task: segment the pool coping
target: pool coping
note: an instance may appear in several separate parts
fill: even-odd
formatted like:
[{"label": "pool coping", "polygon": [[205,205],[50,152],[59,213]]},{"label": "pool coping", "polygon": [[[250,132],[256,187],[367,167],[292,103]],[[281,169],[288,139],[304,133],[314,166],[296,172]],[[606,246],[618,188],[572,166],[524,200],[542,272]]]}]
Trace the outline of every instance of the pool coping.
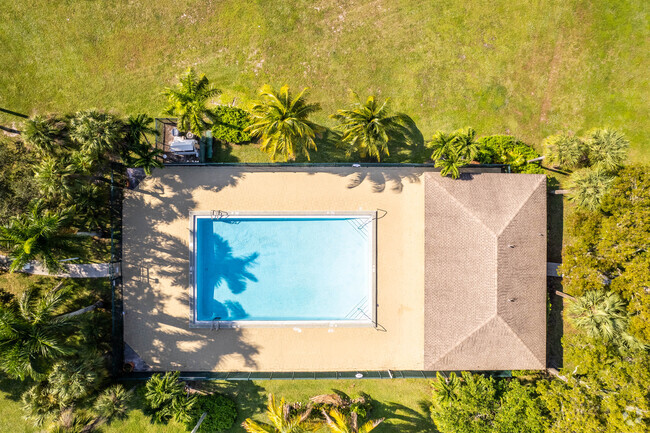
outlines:
[{"label": "pool coping", "polygon": [[[376,245],[377,231],[377,211],[239,211],[212,210],[208,211],[189,211],[189,279],[188,283],[189,303],[189,328],[225,329],[252,328],[285,328],[289,327],[298,328],[322,328],[351,327],[360,328],[377,327],[377,249]],[[251,321],[247,320],[231,321],[223,321],[219,320],[207,321],[197,320],[196,305],[195,306],[197,284],[195,268],[196,256],[196,219],[210,217],[219,219],[232,217],[240,218],[265,218],[270,217],[293,218],[307,218],[311,217],[326,218],[354,217],[369,218],[371,235],[369,239],[369,246],[371,258],[370,277],[370,296],[371,316],[366,320],[323,320],[315,321],[311,320],[289,321]]]}]

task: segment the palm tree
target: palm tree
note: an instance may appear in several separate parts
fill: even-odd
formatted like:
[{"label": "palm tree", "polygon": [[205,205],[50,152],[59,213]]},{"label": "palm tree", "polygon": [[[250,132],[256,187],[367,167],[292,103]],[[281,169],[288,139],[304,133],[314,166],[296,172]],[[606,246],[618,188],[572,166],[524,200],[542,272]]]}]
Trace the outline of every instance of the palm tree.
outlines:
[{"label": "palm tree", "polygon": [[117,384],[105,389],[98,397],[94,405],[94,411],[98,416],[107,420],[114,418],[123,418],[126,414],[128,407],[127,405],[132,393],[128,391],[121,385]]},{"label": "palm tree", "polygon": [[11,218],[7,226],[0,227],[0,240],[9,250],[9,255],[12,260],[9,272],[14,272],[33,260],[38,260],[43,263],[46,268],[50,273],[54,273],[63,268],[58,259],[73,250],[71,243],[73,236],[67,233],[66,227],[74,208],[70,208],[58,211],[43,210],[43,201],[37,201],[31,207],[30,212]]},{"label": "palm tree", "polygon": [[343,134],[341,140],[348,148],[348,156],[354,152],[359,154],[363,158],[369,157],[380,161],[382,155],[389,156],[388,144],[390,140],[398,140],[405,141],[404,135],[406,131],[404,124],[407,118],[402,114],[391,114],[389,110],[390,99],[386,99],[383,103],[378,102],[374,96],[369,96],[363,104],[357,94],[352,94],[356,101],[350,110],[339,110],[330,117],[340,122],[340,126]]},{"label": "palm tree", "polygon": [[437,404],[442,405],[447,405],[451,406],[453,402],[457,400],[457,392],[460,385],[460,380],[454,372],[450,373],[447,379],[438,372],[436,374],[436,381],[434,385],[434,398]]},{"label": "palm tree", "polygon": [[603,198],[611,187],[615,179],[601,168],[597,167],[578,170],[571,175],[569,184],[571,189],[569,199],[574,202],[579,206],[594,211],[599,209]]},{"label": "palm tree", "polygon": [[176,116],[178,128],[183,131],[190,131],[197,136],[201,136],[204,130],[208,129],[210,124],[207,120],[209,117],[210,111],[207,105],[210,99],[219,95],[222,92],[210,84],[208,78],[203,74],[197,77],[196,72],[190,67],[184,76],[179,77],[180,82],[176,88],[166,88],[163,93],[168,98],[168,105],[163,112],[168,115]]},{"label": "palm tree", "polygon": [[[56,362],[53,366],[47,378],[48,386],[48,391],[52,398],[58,403],[61,408],[69,407],[96,391],[107,376],[102,355],[92,351],[91,353],[78,359],[66,360]],[[68,318],[68,316],[59,316],[59,318]]]},{"label": "palm tree", "polygon": [[589,150],[589,159],[591,163],[609,172],[613,172],[622,166],[626,158],[630,143],[622,133],[618,131],[609,129],[595,129],[588,134],[587,143]]},{"label": "palm tree", "polygon": [[273,394],[269,394],[266,414],[270,422],[270,424],[255,421],[249,418],[244,421],[242,425],[247,432],[252,433],[300,433],[317,431],[321,426],[313,423],[308,423],[307,421],[311,413],[311,406],[303,412],[292,415],[290,413],[290,407],[285,402],[284,397],[280,401],[278,405]]},{"label": "palm tree", "polygon": [[476,159],[480,150],[480,146],[476,139],[476,131],[470,127],[456,131],[452,134],[454,135],[453,143],[456,150],[461,157],[466,160],[471,161]]},{"label": "palm tree", "polygon": [[185,383],[179,380],[179,372],[177,371],[172,373],[168,371],[163,377],[159,374],[155,374],[147,381],[146,388],[145,397],[151,409],[155,410],[154,419],[159,422],[165,422],[172,418],[180,422],[185,422],[191,419],[190,412],[196,401],[196,396],[187,397],[185,393]]},{"label": "palm tree", "polygon": [[441,167],[441,175],[446,176],[451,175],[452,179],[457,179],[460,177],[460,173],[459,168],[466,165],[466,161],[458,154],[457,150],[452,148],[444,157],[435,161],[435,167]]},{"label": "palm tree", "polygon": [[34,166],[34,176],[44,196],[51,198],[63,198],[70,199],[74,188],[73,181],[73,167],[61,163],[61,159],[56,159],[50,156],[45,156],[38,165]]},{"label": "palm tree", "polygon": [[572,323],[578,328],[586,332],[589,336],[607,341],[615,342],[623,340],[628,341],[630,336],[627,332],[629,324],[629,317],[626,308],[626,303],[616,292],[606,292],[602,290],[592,290],[586,292],[569,305],[568,310]]},{"label": "palm tree", "polygon": [[74,208],[70,208],[58,211],[43,210],[43,202],[37,201],[31,207],[31,212],[11,218],[8,225],[0,227],[0,243],[4,244],[9,250],[9,256],[12,260],[10,267],[10,272],[15,272],[34,259],[43,263],[49,273],[55,273],[63,267],[58,260],[73,250],[71,243],[74,236],[67,233],[66,226]]},{"label": "palm tree", "polygon": [[152,175],[152,168],[161,168],[165,166],[161,160],[163,153],[161,149],[154,148],[146,143],[140,143],[142,144],[133,150],[135,157],[129,157],[129,165],[136,167],[143,168],[146,175]]},{"label": "palm tree", "polygon": [[70,324],[73,318],[56,316],[57,310],[65,300],[65,291],[58,287],[41,296],[36,296],[35,289],[29,289],[24,292],[18,303],[0,307],[0,368],[10,376],[22,379],[29,377],[36,379],[42,379],[51,366],[51,361],[69,352],[65,342],[68,336]]},{"label": "palm tree", "polygon": [[93,110],[77,112],[70,122],[70,138],[81,146],[81,151],[89,155],[94,159],[98,159],[102,156],[108,154],[117,154],[123,145],[124,135],[124,127],[122,121],[118,118],[110,114]]},{"label": "palm tree", "polygon": [[37,151],[42,154],[49,154],[53,152],[57,149],[57,144],[61,137],[61,129],[57,125],[56,119],[52,117],[46,117],[39,115],[33,117],[24,121],[22,135],[26,142],[30,145]]},{"label": "palm tree", "polygon": [[331,433],[367,433],[371,431],[381,423],[385,419],[383,418],[368,421],[359,428],[358,423],[357,412],[351,412],[350,418],[346,418],[338,409],[333,409],[328,413],[323,410],[322,412],[326,420],[327,425]]},{"label": "palm tree", "polygon": [[137,115],[130,115],[125,124],[126,132],[125,134],[127,143],[132,147],[138,147],[143,139],[149,145],[149,141],[146,135],[158,135],[158,131],[152,126],[154,119],[146,114],[139,114]]},{"label": "palm tree", "polygon": [[560,167],[568,169],[575,169],[586,165],[588,161],[587,156],[587,147],[583,141],[577,137],[564,134],[557,134],[548,137],[544,140],[545,156],[548,161],[555,164]]},{"label": "palm tree", "polygon": [[251,115],[253,123],[244,130],[252,136],[261,137],[262,141],[261,149],[271,154],[273,160],[278,160],[286,161],[290,159],[295,159],[295,153],[300,152],[309,160],[309,149],[317,150],[314,140],[315,133],[323,130],[323,128],[308,120],[309,115],[321,109],[318,103],[307,103],[305,97],[307,89],[303,89],[297,96],[293,96],[286,84],[277,93],[271,86],[265,85],[260,90],[260,100],[253,105]]},{"label": "palm tree", "polygon": [[431,141],[428,145],[433,151],[432,156],[432,160],[436,161],[443,158],[447,156],[453,148],[456,137],[455,133],[448,134],[441,131],[437,131],[434,135]]}]

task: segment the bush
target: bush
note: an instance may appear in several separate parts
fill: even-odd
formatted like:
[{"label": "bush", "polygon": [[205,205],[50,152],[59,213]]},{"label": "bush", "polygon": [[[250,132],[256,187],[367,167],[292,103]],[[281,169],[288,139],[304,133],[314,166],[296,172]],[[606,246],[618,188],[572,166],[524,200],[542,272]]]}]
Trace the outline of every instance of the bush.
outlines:
[{"label": "bush", "polygon": [[480,163],[485,164],[509,164],[513,173],[522,173],[545,174],[542,168],[536,164],[527,164],[528,160],[536,158],[540,156],[533,148],[522,142],[512,136],[500,135],[493,135],[480,138],[478,141],[480,146],[479,154],[477,158]]},{"label": "bush", "polygon": [[166,423],[171,419],[181,422],[189,422],[191,418],[190,414],[196,401],[196,397],[188,397],[185,392],[185,383],[179,380],[179,372],[177,371],[172,373],[168,372],[163,376],[159,374],[155,374],[147,381],[146,386],[145,398],[147,402],[148,409],[156,422]]},{"label": "bush", "polygon": [[251,136],[243,130],[252,124],[250,117],[247,111],[236,107],[224,106],[217,106],[212,110],[214,114],[213,119],[214,124],[212,128],[212,133],[214,138],[225,142],[234,143],[239,143],[251,141]]},{"label": "bush", "polygon": [[232,399],[220,394],[213,394],[199,396],[192,410],[191,414],[192,418],[186,425],[190,430],[194,427],[204,412],[208,412],[206,416],[197,432],[221,432],[230,429],[233,425],[237,417],[237,409],[236,404]]}]

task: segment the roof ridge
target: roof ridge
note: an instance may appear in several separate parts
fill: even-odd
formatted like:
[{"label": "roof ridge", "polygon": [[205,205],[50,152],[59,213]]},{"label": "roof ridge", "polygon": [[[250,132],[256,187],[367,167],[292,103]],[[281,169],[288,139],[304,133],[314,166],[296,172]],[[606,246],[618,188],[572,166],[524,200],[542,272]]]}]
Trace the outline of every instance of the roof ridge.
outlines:
[{"label": "roof ridge", "polygon": [[[541,183],[543,180],[545,183],[546,179],[541,177],[535,186],[524,200],[522,200],[519,206],[499,232],[500,233],[495,233],[495,238],[496,236],[498,242],[500,235],[507,229],[514,219],[522,210],[525,204],[527,204],[532,195],[538,190]],[[498,262],[498,256],[497,259]]]},{"label": "roof ridge", "polygon": [[498,242],[497,234],[491,229],[487,226],[483,220],[476,215],[461,202],[449,192],[446,188],[442,187],[442,186],[439,182],[435,181],[435,184],[447,194],[456,203],[468,214],[479,223],[488,230],[488,232],[492,234]]},{"label": "roof ridge", "polygon": [[500,320],[505,326],[523,346],[535,360],[540,361],[539,359],[530,348],[519,336],[502,317],[498,315],[498,309],[496,315],[495,313],[495,318]]},{"label": "roof ridge", "polygon": [[498,317],[498,310],[494,315],[488,318],[482,323],[476,327],[473,331],[465,335],[465,337],[461,339],[452,346],[446,352],[439,356],[434,360],[429,363],[434,364],[439,361],[446,356],[470,337],[478,332],[495,318]]}]

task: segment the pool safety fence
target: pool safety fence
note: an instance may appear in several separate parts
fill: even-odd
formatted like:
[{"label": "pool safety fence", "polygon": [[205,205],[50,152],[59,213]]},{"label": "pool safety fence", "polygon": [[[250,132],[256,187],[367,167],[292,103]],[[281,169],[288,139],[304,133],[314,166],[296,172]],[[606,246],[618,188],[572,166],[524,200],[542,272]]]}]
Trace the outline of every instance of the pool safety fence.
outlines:
[{"label": "pool safety fence", "polygon": [[110,272],[109,276],[111,288],[111,344],[112,362],[111,371],[113,376],[118,376],[122,370],[124,354],[123,325],[123,296],[122,273],[115,270],[121,268],[122,254],[122,211],[123,191],[122,186],[126,184],[126,175],[124,166],[120,164],[111,164],[111,171],[109,209],[110,219]]},{"label": "pool safety fence", "polygon": [[[355,371],[300,372],[197,372],[189,371],[180,373],[180,379],[186,381],[242,381],[265,380],[352,380],[375,379],[435,379],[438,372],[447,378],[452,371],[395,370],[382,370],[376,371],[359,370]],[[136,372],[124,374],[120,380],[131,380],[142,381],[147,380],[154,374],[162,372]],[[473,373],[494,377],[511,377],[511,371],[477,371]],[[455,373],[460,375],[460,371]]]}]

